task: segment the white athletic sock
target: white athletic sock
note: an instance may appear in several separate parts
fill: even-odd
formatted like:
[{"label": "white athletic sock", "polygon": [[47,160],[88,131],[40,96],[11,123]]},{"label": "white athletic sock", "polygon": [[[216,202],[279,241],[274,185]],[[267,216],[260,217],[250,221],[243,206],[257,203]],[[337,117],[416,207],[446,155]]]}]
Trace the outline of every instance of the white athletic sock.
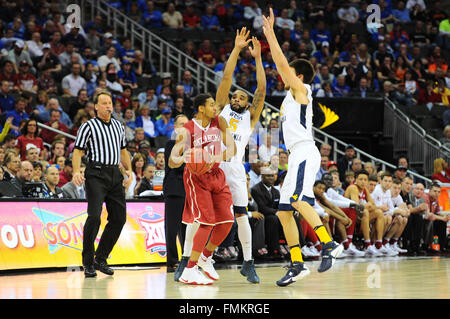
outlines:
[{"label": "white athletic sock", "polygon": [[186,230],[185,239],[183,250],[183,257],[190,257],[192,251],[193,243],[193,239],[200,225],[199,223],[195,222],[191,224],[187,224]]},{"label": "white athletic sock", "polygon": [[242,247],[243,253],[243,258],[246,262],[252,259],[252,233],[250,225],[248,216],[244,215],[237,218],[236,217],[236,221],[238,225],[238,237],[240,241]]}]

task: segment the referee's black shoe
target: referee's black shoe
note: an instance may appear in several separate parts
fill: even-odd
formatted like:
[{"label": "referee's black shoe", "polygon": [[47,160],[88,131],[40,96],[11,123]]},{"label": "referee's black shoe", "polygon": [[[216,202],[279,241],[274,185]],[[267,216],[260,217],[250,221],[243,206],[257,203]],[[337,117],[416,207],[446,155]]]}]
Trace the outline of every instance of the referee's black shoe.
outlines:
[{"label": "referee's black shoe", "polygon": [[95,260],[94,262],[94,266],[96,270],[98,270],[103,273],[107,275],[112,275],[114,274],[114,270],[107,265],[106,261],[99,261]]},{"label": "referee's black shoe", "polygon": [[89,265],[85,265],[83,266],[84,270],[85,277],[88,278],[96,277],[97,275],[93,264]]}]

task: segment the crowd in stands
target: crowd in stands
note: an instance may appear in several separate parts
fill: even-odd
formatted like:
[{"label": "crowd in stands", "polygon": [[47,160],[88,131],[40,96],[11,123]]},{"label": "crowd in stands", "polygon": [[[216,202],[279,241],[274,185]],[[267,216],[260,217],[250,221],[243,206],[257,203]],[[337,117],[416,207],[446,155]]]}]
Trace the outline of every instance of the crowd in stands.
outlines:
[{"label": "crowd in stands", "polygon": [[[417,120],[422,125],[422,113],[433,110],[433,105],[449,106],[450,84],[450,72],[448,68],[450,41],[450,26],[448,15],[440,1],[406,0],[402,1],[382,0],[377,1],[351,0],[321,2],[317,1],[259,1],[241,0],[219,1],[140,1],[112,1],[108,3],[131,17],[137,22],[164,37],[164,30],[209,32],[217,35],[210,38],[182,36],[176,44],[187,54],[220,74],[233,45],[232,40],[234,30],[244,26],[251,30],[261,40],[264,65],[267,81],[267,96],[285,96],[283,84],[271,57],[270,50],[262,32],[262,14],[267,15],[269,7],[273,7],[276,17],[275,27],[280,44],[288,60],[298,57],[310,59],[317,73],[312,85],[314,95],[318,97],[387,97],[413,118],[418,115]],[[234,74],[235,83],[249,91],[254,91],[256,84],[255,64],[246,48],[242,53]],[[440,139],[441,129],[450,124],[450,110],[436,107],[432,114],[426,114],[431,118],[437,117],[441,123],[429,121],[423,124],[426,130],[431,129],[430,136]],[[380,26],[369,25],[367,8],[370,3],[379,5],[381,17]],[[167,33],[166,40],[171,41],[173,33]]]},{"label": "crowd in stands", "polygon": [[[152,30],[164,29],[230,32],[245,25],[260,38],[268,82],[267,95],[284,93],[277,90],[280,80],[262,32],[262,14],[267,15],[269,7],[273,7],[276,17],[275,26],[281,47],[287,58],[302,57],[310,59],[316,69],[317,75],[312,86],[316,95],[333,97],[386,95],[396,102],[409,106],[413,103],[435,103],[448,105],[450,77],[447,51],[450,47],[448,14],[441,7],[441,1],[419,1],[413,0],[401,1],[381,0],[372,2],[380,6],[381,24],[378,28],[367,27],[367,6],[370,2],[357,0],[349,1],[328,1],[324,3],[309,1],[281,1],[277,4],[268,0],[265,8],[260,6],[261,1],[233,0],[229,1],[126,1],[126,6],[120,1],[109,2],[127,15],[132,13],[136,21]],[[231,38],[226,37],[217,43],[207,39],[198,44],[187,38],[179,45],[190,55],[214,70],[221,71],[232,46]],[[249,91],[256,86],[255,66],[247,49],[243,51],[235,72],[236,81]],[[426,89],[431,84],[431,91]]]},{"label": "crowd in stands", "polygon": [[[152,60],[146,58],[140,50],[132,47],[130,39],[118,37],[100,15],[79,28],[70,26],[65,19],[62,3],[47,1],[16,1],[0,0],[0,172],[0,183],[7,183],[0,190],[6,196],[53,198],[85,198],[83,186],[78,187],[71,183],[73,139],[50,128],[75,136],[80,125],[95,116],[93,97],[98,90],[108,89],[114,96],[114,117],[125,125],[128,150],[132,156],[133,182],[126,191],[128,199],[153,188],[153,181],[156,171],[164,170],[164,144],[173,136],[175,120],[183,115],[191,119],[195,113],[192,99],[199,91],[194,82],[190,71],[184,71],[179,82],[169,73],[159,73]],[[110,5],[124,12],[132,19],[150,29],[205,30],[230,33],[245,25],[260,38],[267,81],[267,96],[284,96],[286,92],[263,35],[261,17],[272,6],[277,17],[276,26],[280,44],[288,60],[298,57],[310,59],[317,73],[312,84],[314,95],[320,97],[367,97],[377,94],[387,96],[395,102],[410,106],[417,103],[426,105],[441,104],[449,106],[450,80],[447,59],[450,46],[450,26],[447,14],[440,7],[440,2],[402,1],[379,0],[383,25],[379,29],[355,28],[367,25],[366,1],[329,1],[323,7],[308,1],[283,1],[289,4],[285,7],[268,0],[268,7],[260,8],[257,1],[238,0],[224,1],[138,1],[107,1]],[[345,155],[336,162],[330,161],[331,146],[321,145],[322,161],[315,188],[318,210],[331,235],[345,244],[348,253],[365,250],[373,243],[378,254],[392,254],[403,249],[417,253],[428,247],[430,239],[437,233],[444,249],[446,240],[442,226],[446,218],[436,203],[440,187],[437,183],[428,189],[414,176],[410,177],[407,159],[403,158],[394,174],[380,173],[372,163],[363,163],[355,157],[354,147],[349,145]],[[281,244],[283,237],[276,214],[279,189],[287,169],[288,153],[281,141],[279,149],[269,142],[254,153],[248,152],[245,165],[248,176],[250,211],[254,233],[254,244],[256,257],[284,258],[289,250]],[[180,44],[184,52],[217,72],[221,71],[233,46],[232,38],[226,37],[219,43],[208,40],[197,43],[188,39]],[[397,200],[399,187],[404,205],[398,204],[400,213],[383,211],[385,203],[376,202],[368,208],[353,200],[347,191],[362,177],[367,176],[367,187],[389,191]],[[243,49],[235,73],[235,82],[252,93],[256,87],[255,66],[250,51]],[[298,217],[299,228],[303,230],[303,253],[315,257],[322,247],[306,223]],[[323,196],[331,189],[346,199],[347,206],[359,213],[352,219]],[[450,184],[450,172],[446,162],[437,158],[433,179]],[[237,255],[233,231],[217,253],[225,258]],[[380,228],[365,229],[369,212],[378,215],[385,232],[380,235]],[[363,240],[366,248],[353,246],[351,238],[367,231],[376,232]],[[442,144],[450,143],[450,123],[444,123]],[[279,123],[275,118],[269,128],[278,128]],[[412,216],[417,213],[424,217],[421,222]],[[353,225],[354,233],[345,232]],[[38,123],[45,124],[47,128],[39,128]]]}]

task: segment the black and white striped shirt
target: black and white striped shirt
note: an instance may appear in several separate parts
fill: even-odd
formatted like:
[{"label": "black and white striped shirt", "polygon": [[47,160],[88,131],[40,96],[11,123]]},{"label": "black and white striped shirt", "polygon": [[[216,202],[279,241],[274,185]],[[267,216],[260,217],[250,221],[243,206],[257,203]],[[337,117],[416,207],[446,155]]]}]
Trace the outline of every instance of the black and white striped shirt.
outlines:
[{"label": "black and white striped shirt", "polygon": [[86,154],[89,162],[97,162],[106,165],[119,165],[120,161],[120,150],[126,148],[125,132],[122,123],[111,117],[109,124],[96,117],[84,123],[79,128],[75,143],[75,148],[88,151]]}]

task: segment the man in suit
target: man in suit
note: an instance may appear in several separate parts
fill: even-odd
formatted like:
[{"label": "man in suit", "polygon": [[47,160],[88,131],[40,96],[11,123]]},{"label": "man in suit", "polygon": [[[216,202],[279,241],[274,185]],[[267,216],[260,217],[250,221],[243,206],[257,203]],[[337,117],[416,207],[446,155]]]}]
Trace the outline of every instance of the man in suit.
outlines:
[{"label": "man in suit", "polygon": [[[64,195],[64,198],[79,199],[86,199],[85,190],[85,186],[84,182],[82,186],[77,186],[72,182],[68,182],[61,187],[62,190]],[[86,164],[81,164],[80,168],[80,172],[84,177],[84,172],[86,168]]]},{"label": "man in suit", "polygon": [[18,194],[20,194],[19,193],[23,195],[23,185],[28,182],[31,182],[33,175],[33,165],[28,161],[24,161],[19,164],[19,170],[16,176],[10,182],[12,186],[16,189]]},{"label": "man in suit", "polygon": [[250,184],[250,177],[246,172],[247,184],[248,204],[247,209],[249,217],[249,220],[252,231],[252,239],[253,255],[258,258],[267,257],[265,256],[268,252],[265,246],[265,233],[264,226],[265,222],[263,214],[259,212],[259,209],[257,203],[251,195]]},{"label": "man in suit", "polygon": [[153,179],[155,175],[156,167],[154,164],[145,164],[143,173],[144,177],[140,179],[140,180],[136,186],[135,191],[135,196],[138,196],[145,191],[154,189],[153,183]]},{"label": "man in suit", "polygon": [[410,215],[404,233],[403,237],[407,240],[408,244],[407,246],[408,254],[412,256],[424,253],[424,251],[420,250],[420,242],[423,237],[424,221],[424,217],[429,211],[428,207],[423,197],[424,191],[424,184],[418,183],[413,186],[413,180],[410,176],[406,176],[402,181],[401,190],[400,194],[410,211]]},{"label": "man in suit", "polygon": [[[182,248],[184,245],[186,226],[182,222],[182,218],[185,202],[185,192],[183,178],[184,164],[178,168],[170,168],[169,165],[165,165],[165,174],[163,182],[163,190],[165,205],[165,230],[167,253],[167,272],[173,272],[176,270],[178,262],[178,253],[176,243],[176,238],[178,234]],[[165,163],[168,163],[171,152],[175,144],[175,139],[171,139],[167,141],[164,150],[164,155]],[[175,130],[183,127],[188,121],[188,119],[185,115],[181,114],[174,119],[174,126]],[[183,254],[181,262],[187,264],[190,254],[183,247]]]},{"label": "man in suit", "polygon": [[352,144],[348,144],[345,149],[345,155],[338,159],[337,164],[339,173],[340,181],[344,181],[346,176],[345,175],[346,172],[352,170],[351,167],[353,159],[356,157],[356,152],[354,147]]},{"label": "man in suit", "polygon": [[260,213],[264,214],[265,234],[267,247],[270,257],[281,257],[277,254],[280,250],[279,240],[281,224],[276,214],[278,210],[278,206],[280,198],[280,192],[273,187],[278,175],[268,167],[263,167],[261,170],[261,182],[260,182],[251,188],[251,195],[256,202]]},{"label": "man in suit", "polygon": [[355,97],[360,97],[364,98],[368,97],[372,97],[375,95],[374,94],[373,90],[369,87],[368,88],[368,83],[367,78],[363,77],[359,80],[359,86],[351,90],[350,96]]}]

